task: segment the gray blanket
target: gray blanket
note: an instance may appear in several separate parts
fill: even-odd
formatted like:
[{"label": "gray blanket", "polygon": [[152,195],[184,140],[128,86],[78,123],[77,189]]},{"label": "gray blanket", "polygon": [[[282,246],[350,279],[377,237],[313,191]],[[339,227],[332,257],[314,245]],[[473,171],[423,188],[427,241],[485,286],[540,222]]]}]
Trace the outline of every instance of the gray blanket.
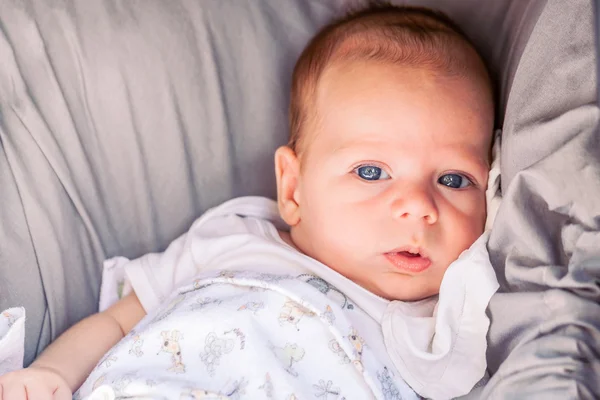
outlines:
[{"label": "gray blanket", "polygon": [[502,288],[492,299],[489,310],[492,321],[489,337],[488,364],[493,376],[481,398],[538,398],[543,399],[600,398],[600,144],[596,65],[592,4],[588,1],[570,1],[567,7],[563,1],[549,1],[530,39],[520,63],[509,99],[504,126],[502,182],[504,197],[488,247]]}]

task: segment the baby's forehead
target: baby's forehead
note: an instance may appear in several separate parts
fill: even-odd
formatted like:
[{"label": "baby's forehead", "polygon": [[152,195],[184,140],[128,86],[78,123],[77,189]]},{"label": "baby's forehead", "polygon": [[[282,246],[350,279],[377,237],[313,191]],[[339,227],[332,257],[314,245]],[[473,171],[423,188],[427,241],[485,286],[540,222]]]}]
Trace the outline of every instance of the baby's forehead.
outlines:
[{"label": "baby's forehead", "polygon": [[320,73],[320,78],[329,70],[359,62],[370,62],[386,64],[401,67],[408,67],[426,70],[440,75],[473,77],[477,76],[487,78],[487,71],[477,51],[463,38],[454,34],[444,34],[442,38],[435,35],[425,39],[411,32],[398,36],[391,36],[381,32],[369,30],[364,30],[342,38],[336,43],[333,50],[324,65]]},{"label": "baby's forehead", "polygon": [[[420,147],[428,140],[432,141],[431,135],[419,136],[421,131],[451,132],[453,134],[437,137],[434,142],[448,148],[465,145],[465,138],[477,145],[477,149],[486,152],[493,127],[493,103],[478,80],[471,80],[469,76],[451,77],[438,75],[424,67],[407,67],[373,61],[353,61],[338,62],[323,74],[313,104],[311,129],[304,130],[307,144],[315,141],[323,133],[332,146],[337,146],[346,142],[358,140],[361,147],[364,140],[378,139],[383,147],[391,145],[396,139],[400,138]],[[472,136],[471,131],[478,131],[481,135]]]},{"label": "baby's forehead", "polygon": [[428,42],[412,41],[405,38],[399,42],[397,37],[385,35],[372,35],[368,29],[343,38],[339,42],[316,78],[311,93],[311,98],[306,101],[314,108],[318,107],[318,96],[331,78],[339,74],[343,70],[347,70],[359,65],[381,65],[400,70],[407,69],[419,71],[425,76],[435,76],[442,80],[446,78],[468,81],[484,93],[493,104],[493,94],[491,81],[486,68],[478,53],[468,42],[457,35],[453,35],[440,41],[433,40]]},{"label": "baby's forehead", "polygon": [[[373,86],[382,87],[381,97],[385,93],[392,90],[410,92],[422,86],[433,88],[447,87],[451,82],[453,86],[458,84],[470,88],[482,100],[477,109],[493,107],[493,96],[491,83],[482,65],[480,69],[476,62],[469,69],[463,68],[458,71],[452,71],[426,62],[420,63],[399,63],[386,59],[374,59],[352,56],[335,58],[323,69],[307,102],[308,110],[317,120],[320,112],[331,107],[331,93],[336,92],[347,93],[351,88],[362,87],[363,91],[352,91],[353,99],[361,99]],[[455,96],[454,92],[445,96],[451,98]],[[349,100],[348,97],[340,100]]]},{"label": "baby's forehead", "polygon": [[375,63],[423,70],[435,74],[476,80],[478,85],[493,102],[491,81],[486,68],[477,52],[458,27],[444,17],[419,10],[407,10],[401,12],[379,13],[360,17],[355,20],[350,19],[326,29],[315,38],[303,53],[295,69],[292,95],[291,116],[291,129],[295,144],[302,142],[307,133],[315,130],[305,128],[318,122],[321,105],[318,100],[319,94],[327,83],[328,74],[335,75],[336,70],[362,63]]}]

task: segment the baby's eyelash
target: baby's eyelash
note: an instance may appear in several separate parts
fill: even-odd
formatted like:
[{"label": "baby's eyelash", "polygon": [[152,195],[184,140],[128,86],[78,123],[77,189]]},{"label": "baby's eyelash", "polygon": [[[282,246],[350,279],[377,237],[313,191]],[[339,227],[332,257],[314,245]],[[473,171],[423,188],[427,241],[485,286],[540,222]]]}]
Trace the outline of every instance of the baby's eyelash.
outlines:
[{"label": "baby's eyelash", "polygon": [[480,185],[478,183],[471,175],[465,172],[453,171],[447,171],[439,175],[438,179],[438,183],[441,183],[442,178],[449,175],[456,175],[461,177],[467,181],[470,187],[475,188],[479,188]]},{"label": "baby's eyelash", "polygon": [[[375,182],[382,180],[387,180],[392,178],[385,167],[379,165],[379,163],[368,162],[360,164],[352,169],[351,173],[355,175],[364,181]],[[360,171],[366,168],[378,170],[379,171],[370,171],[373,173],[369,176],[363,176]]]},{"label": "baby's eyelash", "polygon": [[463,176],[470,182],[473,187],[478,187],[480,186],[476,179],[471,175],[467,173],[463,172],[457,172],[457,174],[459,174]]},{"label": "baby's eyelash", "polygon": [[389,171],[389,168],[385,165],[381,163],[374,161],[366,161],[368,162],[363,162],[352,167],[350,171],[350,172],[354,172],[360,168],[365,167],[371,166],[380,168],[385,171]]}]

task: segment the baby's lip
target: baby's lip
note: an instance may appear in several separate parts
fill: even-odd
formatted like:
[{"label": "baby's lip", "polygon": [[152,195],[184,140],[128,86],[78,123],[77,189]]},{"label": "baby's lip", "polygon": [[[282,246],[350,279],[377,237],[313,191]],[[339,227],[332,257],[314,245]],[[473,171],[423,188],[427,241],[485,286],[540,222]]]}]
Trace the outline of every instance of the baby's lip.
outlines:
[{"label": "baby's lip", "polygon": [[430,259],[420,253],[414,253],[415,249],[411,251],[402,250],[390,252],[384,254],[385,258],[396,268],[401,271],[411,274],[416,274],[424,271],[430,267],[432,263]]},{"label": "baby's lip", "polygon": [[387,254],[404,253],[409,253],[413,255],[418,255],[424,258],[428,258],[428,256],[426,250],[421,247],[417,246],[403,246],[394,249],[386,253]]}]

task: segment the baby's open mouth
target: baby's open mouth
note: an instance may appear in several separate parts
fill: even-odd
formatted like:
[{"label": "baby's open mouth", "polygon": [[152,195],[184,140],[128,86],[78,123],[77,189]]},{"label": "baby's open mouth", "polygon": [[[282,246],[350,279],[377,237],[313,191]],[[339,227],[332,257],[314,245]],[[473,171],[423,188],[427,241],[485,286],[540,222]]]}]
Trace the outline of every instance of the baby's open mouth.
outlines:
[{"label": "baby's open mouth", "polygon": [[400,251],[394,252],[395,251],[384,254],[388,261],[394,265],[395,267],[404,272],[418,273],[423,271],[427,269],[431,264],[431,260],[428,258],[423,256],[419,253],[414,253],[410,251]]},{"label": "baby's open mouth", "polygon": [[408,251],[404,251],[397,253],[400,254],[404,255],[408,257],[420,257],[420,253],[412,253]]}]

